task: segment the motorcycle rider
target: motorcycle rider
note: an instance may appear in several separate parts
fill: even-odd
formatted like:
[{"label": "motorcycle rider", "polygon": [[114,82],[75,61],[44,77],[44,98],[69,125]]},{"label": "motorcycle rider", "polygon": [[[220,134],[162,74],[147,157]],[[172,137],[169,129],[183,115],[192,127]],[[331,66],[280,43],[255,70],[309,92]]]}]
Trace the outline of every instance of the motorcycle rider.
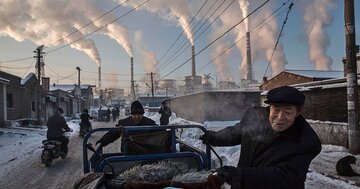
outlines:
[{"label": "motorcycle rider", "polygon": [[80,125],[80,131],[87,127],[90,127],[91,128],[90,118],[92,121],[93,117],[89,115],[88,110],[89,109],[84,109],[81,115],[80,116],[81,121],[79,125]]},{"label": "motorcycle rider", "polygon": [[55,114],[51,117],[49,119],[47,123],[48,130],[47,131],[47,139],[49,140],[53,140],[60,141],[61,143],[61,152],[66,154],[68,150],[68,148],[67,146],[69,142],[69,139],[63,135],[65,131],[66,132],[71,132],[72,130],[67,124],[64,117],[62,116],[63,112],[63,109],[59,107],[59,108],[56,109]]}]

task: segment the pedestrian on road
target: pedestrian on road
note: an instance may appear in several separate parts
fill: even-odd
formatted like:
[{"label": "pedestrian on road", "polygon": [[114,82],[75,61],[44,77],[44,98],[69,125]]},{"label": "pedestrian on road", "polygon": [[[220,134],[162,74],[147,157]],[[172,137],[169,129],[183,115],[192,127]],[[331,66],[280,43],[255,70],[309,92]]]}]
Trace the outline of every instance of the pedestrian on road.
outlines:
[{"label": "pedestrian on road", "polygon": [[167,106],[165,101],[164,100],[161,104],[160,111],[159,109],[159,114],[161,114],[160,121],[160,125],[168,125],[169,121],[169,117],[170,119],[172,112],[171,114],[171,109]]},{"label": "pedestrian on road", "polygon": [[110,122],[111,110],[108,108],[106,111],[106,122]]},{"label": "pedestrian on road", "polygon": [[301,114],[302,107],[305,100],[305,96],[295,88],[288,86],[282,86],[268,91],[265,103],[270,105],[266,108],[252,108],[247,111],[239,123],[235,125],[216,132],[210,130],[207,136],[203,135],[199,138],[205,143],[216,146],[231,146],[241,144],[241,153],[237,167],[227,166],[217,169],[218,174],[234,189],[242,188],[271,189],[304,189],[304,184],[310,163],[321,152],[321,143],[317,135]]},{"label": "pedestrian on road", "polygon": [[[131,111],[130,113],[131,115],[124,119],[119,120],[117,125],[116,126],[116,127],[129,126],[143,126],[156,125],[155,121],[147,117],[143,116],[144,112],[144,109],[142,105],[139,101],[134,101],[131,105]],[[124,139],[128,137],[127,136],[123,136],[121,135],[123,134],[120,130],[119,132],[109,131],[98,141],[97,140],[96,144],[100,144],[103,148],[104,147],[111,143],[115,141],[122,136],[122,138],[121,147],[122,152],[124,149]]]}]

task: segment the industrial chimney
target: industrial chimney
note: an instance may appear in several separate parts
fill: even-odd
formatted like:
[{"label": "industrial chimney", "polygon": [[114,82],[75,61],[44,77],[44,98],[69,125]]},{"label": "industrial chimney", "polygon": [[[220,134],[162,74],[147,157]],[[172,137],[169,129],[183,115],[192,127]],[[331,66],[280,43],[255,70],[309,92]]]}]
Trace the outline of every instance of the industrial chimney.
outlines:
[{"label": "industrial chimney", "polygon": [[130,57],[131,65],[131,95],[133,99],[134,101],[135,99],[135,93],[134,80],[134,76],[133,61],[133,57]]},{"label": "industrial chimney", "polygon": [[98,67],[98,85],[100,89],[101,87],[101,62]]},{"label": "industrial chimney", "polygon": [[196,74],[195,59],[195,47],[196,46],[192,45],[192,77],[195,78]]},{"label": "industrial chimney", "polygon": [[247,32],[246,35],[246,55],[247,63],[246,61],[247,69],[247,70],[245,78],[246,79],[247,79],[251,84],[253,80],[252,75],[252,71],[251,58],[251,54],[250,37],[250,32]]}]

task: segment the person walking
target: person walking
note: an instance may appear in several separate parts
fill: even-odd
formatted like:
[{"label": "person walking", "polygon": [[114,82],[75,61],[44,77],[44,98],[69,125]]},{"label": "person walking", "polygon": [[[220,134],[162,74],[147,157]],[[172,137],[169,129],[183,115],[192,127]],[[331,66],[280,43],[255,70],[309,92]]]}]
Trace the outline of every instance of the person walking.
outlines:
[{"label": "person walking", "polygon": [[169,117],[170,119],[172,112],[171,114],[171,109],[167,106],[165,101],[164,100],[161,104],[160,111],[159,109],[159,114],[161,114],[160,121],[160,125],[168,125],[169,121]]}]

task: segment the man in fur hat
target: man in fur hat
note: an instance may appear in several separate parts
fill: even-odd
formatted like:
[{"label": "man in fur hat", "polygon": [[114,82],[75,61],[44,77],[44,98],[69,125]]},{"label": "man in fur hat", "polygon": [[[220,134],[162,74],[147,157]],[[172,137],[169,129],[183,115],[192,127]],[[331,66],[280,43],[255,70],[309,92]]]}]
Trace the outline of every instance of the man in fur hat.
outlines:
[{"label": "man in fur hat", "polygon": [[[139,101],[133,101],[131,105],[131,109],[130,116],[124,119],[119,120],[117,126],[116,124],[117,127],[128,126],[143,126],[156,125],[155,121],[147,117],[143,116],[144,112],[144,109],[142,105]],[[98,142],[97,140],[96,144],[100,144],[103,148],[104,147],[121,137],[122,133],[120,130],[120,132],[108,131]],[[123,152],[124,146],[123,147],[124,142],[124,138],[126,137],[122,137],[122,141],[121,148]]]},{"label": "man in fur hat", "polygon": [[241,153],[237,167],[229,166],[225,166],[217,170],[219,176],[220,176],[235,189],[242,188],[271,189],[304,189],[304,184],[309,166],[311,162],[321,151],[321,143],[317,135],[300,113],[305,100],[305,96],[295,88],[288,86],[282,86],[268,91],[266,103],[270,106],[266,108],[252,108],[247,111],[239,123],[234,126],[228,127],[217,132],[209,131],[208,135],[204,135],[199,138],[205,143],[216,146],[229,146],[241,144]]}]

